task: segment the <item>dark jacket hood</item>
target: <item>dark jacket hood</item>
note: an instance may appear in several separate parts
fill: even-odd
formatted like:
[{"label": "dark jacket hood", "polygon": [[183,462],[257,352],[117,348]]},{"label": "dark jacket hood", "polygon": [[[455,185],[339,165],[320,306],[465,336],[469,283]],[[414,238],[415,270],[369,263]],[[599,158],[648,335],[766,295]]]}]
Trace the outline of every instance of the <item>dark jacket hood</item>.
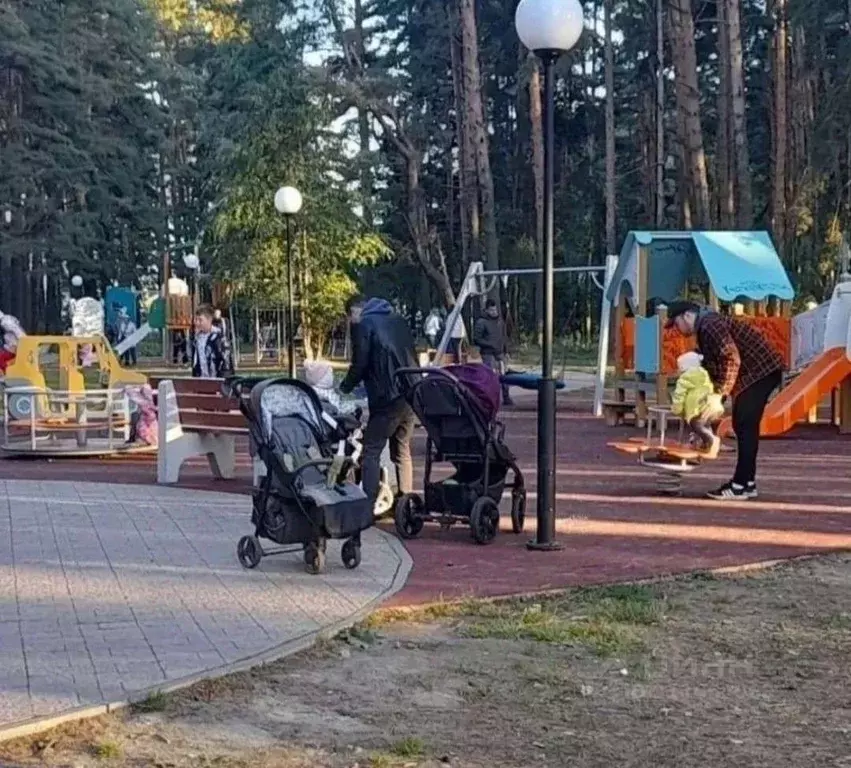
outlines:
[{"label": "dark jacket hood", "polygon": [[365,304],[361,313],[361,317],[376,315],[387,315],[392,313],[393,311],[392,305],[386,300],[379,298],[370,298]]}]

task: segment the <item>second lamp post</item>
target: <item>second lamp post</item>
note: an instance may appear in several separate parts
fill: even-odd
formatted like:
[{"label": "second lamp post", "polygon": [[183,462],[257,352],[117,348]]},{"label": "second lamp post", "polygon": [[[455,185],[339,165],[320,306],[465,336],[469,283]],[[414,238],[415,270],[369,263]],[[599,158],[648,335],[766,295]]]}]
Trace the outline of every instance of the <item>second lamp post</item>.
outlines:
[{"label": "second lamp post", "polygon": [[583,30],[583,10],[578,0],[520,0],[515,15],[515,26],[521,42],[544,61],[544,125],[544,199],[543,296],[542,373],[538,388],[538,425],[537,530],[535,540],[529,543],[530,548],[548,550],[560,548],[555,539],[555,524],[556,384],[553,374],[553,341],[554,225],[553,221],[555,79],[554,66],[558,56],[574,47]]},{"label": "second lamp post", "polygon": [[288,344],[288,374],[290,378],[296,378],[295,339],[296,330],[295,323],[295,314],[292,261],[291,218],[301,210],[302,204],[302,195],[295,187],[286,186],[278,189],[275,195],[274,202],[276,210],[284,215],[286,223],[287,280],[288,290],[287,340]]}]

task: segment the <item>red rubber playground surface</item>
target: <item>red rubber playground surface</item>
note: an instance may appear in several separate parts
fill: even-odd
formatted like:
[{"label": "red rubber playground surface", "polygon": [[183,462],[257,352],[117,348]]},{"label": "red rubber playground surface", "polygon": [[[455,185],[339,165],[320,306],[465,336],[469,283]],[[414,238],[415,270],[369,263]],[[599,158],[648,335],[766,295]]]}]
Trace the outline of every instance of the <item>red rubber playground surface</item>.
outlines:
[{"label": "red rubber playground surface", "polygon": [[[525,593],[572,586],[638,579],[851,548],[851,437],[840,436],[828,426],[800,426],[784,439],[764,440],[760,460],[760,500],[739,503],[715,502],[700,497],[704,491],[730,478],[734,455],[726,454],[685,478],[683,498],[657,497],[654,475],[631,459],[606,447],[607,441],[637,434],[630,428],[612,429],[590,415],[590,403],[564,399],[558,412],[557,531],[564,550],[544,553],[527,551],[525,543],[535,532],[535,411],[513,410],[504,413],[507,442],[518,456],[530,492],[526,533],[518,536],[505,530],[491,546],[476,546],[463,526],[444,532],[429,525],[417,540],[406,543],[415,564],[407,585],[393,600],[394,605],[411,605],[443,599]],[[155,463],[152,457],[128,456],[116,459],[90,460],[0,460],[0,478],[81,480],[126,483],[155,483]],[[238,480],[214,482],[203,458],[184,464],[180,486],[245,494],[250,486],[250,467],[245,453],[238,458]],[[245,514],[247,532],[249,509],[244,501],[235,499],[234,514]],[[424,433],[418,429],[416,452],[423,453]]]}]

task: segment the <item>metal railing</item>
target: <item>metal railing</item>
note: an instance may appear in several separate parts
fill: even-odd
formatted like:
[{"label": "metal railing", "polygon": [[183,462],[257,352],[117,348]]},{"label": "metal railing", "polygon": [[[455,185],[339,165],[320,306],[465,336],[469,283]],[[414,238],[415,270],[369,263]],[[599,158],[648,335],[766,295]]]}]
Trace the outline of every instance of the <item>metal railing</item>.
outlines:
[{"label": "metal railing", "polygon": [[[85,447],[89,432],[107,432],[108,450],[116,448],[116,439],[123,443],[129,438],[130,416],[130,401],[125,389],[96,389],[80,391],[54,390],[35,387],[6,387],[3,392],[5,448],[22,447],[20,442],[10,443],[11,432],[16,428],[27,428],[30,450],[37,452],[40,438],[55,438],[58,432],[75,432],[78,446]],[[13,412],[24,416],[13,417]],[[9,407],[14,401],[14,408]]]}]

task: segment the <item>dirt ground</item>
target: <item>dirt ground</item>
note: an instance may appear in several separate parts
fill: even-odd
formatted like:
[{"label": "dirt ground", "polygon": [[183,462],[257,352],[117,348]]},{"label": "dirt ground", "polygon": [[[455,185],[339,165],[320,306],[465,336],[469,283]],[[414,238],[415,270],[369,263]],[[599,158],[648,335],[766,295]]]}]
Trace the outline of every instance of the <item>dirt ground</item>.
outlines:
[{"label": "dirt ground", "polygon": [[369,768],[457,766],[487,768],[531,766],[782,767],[851,766],[851,555],[841,555],[730,577],[697,576],[645,585],[580,590],[552,598],[437,606],[414,614],[385,614],[309,652],[246,673],[203,684],[177,694],[152,696],[131,712],[66,726],[35,738],[0,744],[0,764],[5,768],[41,765],[85,768],[108,765],[153,768]]}]

